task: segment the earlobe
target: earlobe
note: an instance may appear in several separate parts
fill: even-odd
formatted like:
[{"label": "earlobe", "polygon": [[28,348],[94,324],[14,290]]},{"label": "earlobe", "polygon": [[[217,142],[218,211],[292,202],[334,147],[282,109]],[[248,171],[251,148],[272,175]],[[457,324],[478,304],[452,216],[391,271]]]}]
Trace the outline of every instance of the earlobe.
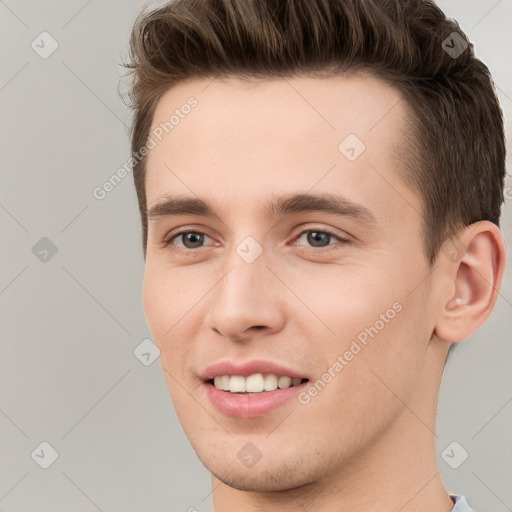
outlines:
[{"label": "earlobe", "polygon": [[[446,303],[441,306],[441,313],[435,328],[435,334],[441,339],[451,342],[457,342],[468,338],[486,321],[495,306],[504,275],[506,259],[506,250],[504,240],[498,227],[490,222],[486,221],[480,221],[467,227],[459,234],[457,243],[466,247],[465,253],[456,261],[445,256],[446,252],[441,251],[438,259],[442,270],[448,275],[447,283],[453,291]],[[454,245],[451,240],[444,243]]]}]

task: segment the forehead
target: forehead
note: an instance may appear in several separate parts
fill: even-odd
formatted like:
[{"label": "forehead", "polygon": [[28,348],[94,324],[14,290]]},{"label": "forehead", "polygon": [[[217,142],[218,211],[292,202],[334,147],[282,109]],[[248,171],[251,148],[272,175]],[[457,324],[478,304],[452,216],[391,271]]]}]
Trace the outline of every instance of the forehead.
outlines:
[{"label": "forehead", "polygon": [[398,90],[367,74],[326,78],[268,79],[248,82],[235,78],[196,80],[180,83],[166,92],[157,104],[150,133],[155,143],[148,156],[146,182],[147,204],[155,203],[161,195],[172,192],[203,197],[222,196],[240,200],[240,206],[251,198],[264,201],[270,192],[305,192],[314,188],[319,192],[339,191],[355,200],[383,203],[382,189],[388,187],[387,198],[392,200],[391,187],[414,202],[418,199],[398,178],[397,168],[399,164],[394,152],[405,128],[404,121],[407,107]]}]

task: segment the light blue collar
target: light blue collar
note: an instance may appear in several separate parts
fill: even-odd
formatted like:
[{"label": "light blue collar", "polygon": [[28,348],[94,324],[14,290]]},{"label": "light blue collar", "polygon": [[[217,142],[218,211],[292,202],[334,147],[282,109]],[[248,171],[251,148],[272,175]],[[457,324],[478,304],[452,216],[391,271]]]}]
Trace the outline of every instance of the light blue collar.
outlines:
[{"label": "light blue collar", "polygon": [[464,496],[460,495],[450,495],[453,501],[454,499],[455,504],[451,511],[452,512],[473,512],[473,511],[469,506]]}]

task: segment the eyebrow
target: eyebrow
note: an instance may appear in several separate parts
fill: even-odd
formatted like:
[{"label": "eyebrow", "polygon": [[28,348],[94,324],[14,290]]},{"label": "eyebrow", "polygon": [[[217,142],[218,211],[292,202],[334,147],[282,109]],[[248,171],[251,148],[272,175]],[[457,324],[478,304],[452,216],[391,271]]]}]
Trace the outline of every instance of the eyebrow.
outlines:
[{"label": "eyebrow", "polygon": [[[266,202],[264,211],[267,216],[274,217],[281,215],[308,211],[334,214],[339,216],[352,217],[370,225],[376,223],[376,219],[373,213],[366,207],[335,194],[327,193],[316,194],[302,193],[300,194],[274,195]],[[167,194],[147,211],[148,219],[153,220],[163,217],[168,217],[184,215],[196,215],[208,217],[217,217],[214,208],[206,201],[197,198]]]}]

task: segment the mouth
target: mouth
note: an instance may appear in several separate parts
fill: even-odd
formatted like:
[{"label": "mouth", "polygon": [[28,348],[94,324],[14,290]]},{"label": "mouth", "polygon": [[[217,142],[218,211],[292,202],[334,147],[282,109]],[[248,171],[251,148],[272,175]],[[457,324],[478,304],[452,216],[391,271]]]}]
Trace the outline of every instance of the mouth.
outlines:
[{"label": "mouth", "polygon": [[202,382],[202,387],[205,397],[216,410],[226,416],[236,417],[245,419],[264,416],[283,406],[302,391],[309,385],[311,376],[287,366],[271,361],[260,359],[244,361],[236,361],[234,359],[215,362],[198,375]]},{"label": "mouth", "polygon": [[233,394],[250,396],[268,393],[293,387],[297,387],[310,380],[306,378],[294,377],[272,373],[255,373],[247,376],[237,375],[218,375],[206,381],[209,384],[213,386],[218,390]]},{"label": "mouth", "polygon": [[238,418],[247,419],[266,416],[289,402],[308,386],[309,379],[269,373],[258,373],[245,376],[223,374],[203,381],[203,390],[207,398],[217,411],[226,416]]}]

